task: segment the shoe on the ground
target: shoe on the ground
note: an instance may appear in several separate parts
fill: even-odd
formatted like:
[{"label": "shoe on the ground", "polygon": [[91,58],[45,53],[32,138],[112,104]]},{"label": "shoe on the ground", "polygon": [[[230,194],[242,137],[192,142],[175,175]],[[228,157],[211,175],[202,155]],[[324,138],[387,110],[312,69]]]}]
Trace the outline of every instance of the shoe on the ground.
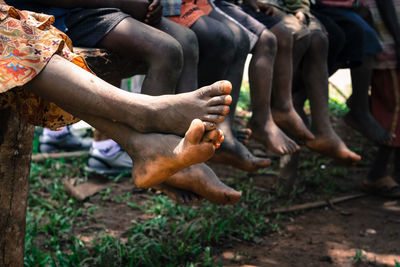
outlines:
[{"label": "shoe on the ground", "polygon": [[73,134],[70,132],[66,134],[56,138],[45,135],[39,135],[39,153],[53,153],[63,151],[86,151],[90,149],[93,139],[88,137],[80,137]]},{"label": "shoe on the ground", "polygon": [[390,176],[385,176],[375,181],[372,181],[368,179],[363,180],[362,185],[362,189],[367,192],[373,194],[388,198],[400,198],[400,185]]},{"label": "shoe on the ground", "polygon": [[85,170],[89,172],[94,173],[101,175],[117,175],[124,171],[131,171],[133,164],[131,159],[127,153],[123,150],[118,151],[117,153],[112,156],[104,156],[99,149],[94,149],[92,148],[89,153],[88,161]]}]

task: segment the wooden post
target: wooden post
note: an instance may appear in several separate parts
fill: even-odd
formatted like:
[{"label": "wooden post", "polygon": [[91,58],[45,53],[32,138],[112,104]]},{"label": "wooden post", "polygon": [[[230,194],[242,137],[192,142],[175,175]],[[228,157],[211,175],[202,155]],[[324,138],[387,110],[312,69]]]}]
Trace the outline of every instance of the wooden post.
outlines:
[{"label": "wooden post", "polygon": [[0,266],[23,266],[24,260],[25,233],[26,223],[26,215],[30,164],[34,131],[34,127],[24,122],[16,112],[10,109],[0,110]]}]

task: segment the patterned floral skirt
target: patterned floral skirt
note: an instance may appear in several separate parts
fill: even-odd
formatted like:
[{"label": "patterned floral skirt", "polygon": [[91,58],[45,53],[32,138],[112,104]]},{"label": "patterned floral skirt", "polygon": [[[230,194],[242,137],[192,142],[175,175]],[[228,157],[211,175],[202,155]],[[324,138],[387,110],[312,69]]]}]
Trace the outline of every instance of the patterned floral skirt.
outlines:
[{"label": "patterned floral skirt", "polygon": [[32,124],[53,129],[79,121],[79,119],[63,110],[56,105],[32,94],[24,89],[22,86],[34,78],[46,65],[54,54],[59,55],[88,71],[90,71],[83,58],[73,54],[71,42],[67,36],[52,26],[51,25],[54,21],[54,17],[27,11],[20,11],[7,5],[0,4],[0,109],[11,107],[16,109],[26,121]]}]

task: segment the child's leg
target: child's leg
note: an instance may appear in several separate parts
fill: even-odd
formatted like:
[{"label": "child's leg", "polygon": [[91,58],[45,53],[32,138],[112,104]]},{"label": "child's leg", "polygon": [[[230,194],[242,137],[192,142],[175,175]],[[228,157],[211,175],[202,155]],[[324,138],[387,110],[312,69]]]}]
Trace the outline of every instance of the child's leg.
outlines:
[{"label": "child's leg", "polygon": [[133,61],[145,64],[147,67],[146,77],[143,83],[142,93],[150,95],[158,95],[175,93],[178,81],[180,77],[183,66],[183,53],[182,48],[178,41],[169,35],[155,28],[140,22],[130,17],[123,20],[104,37],[97,45],[102,48],[105,48],[118,54],[124,57],[128,57]]},{"label": "child's leg", "polygon": [[384,197],[395,198],[400,198],[400,186],[388,173],[388,166],[391,154],[392,154],[393,148],[388,146],[380,146],[367,178],[363,180],[363,189],[373,194],[376,194]]},{"label": "child's leg", "polygon": [[[242,69],[244,66],[245,56],[248,52],[248,41],[243,40],[242,31],[230,21],[226,21],[224,18],[212,11],[209,17],[203,16],[190,28],[195,31],[199,41],[200,48],[204,46],[204,50],[212,50],[209,45],[217,46],[216,51],[208,51],[209,55],[203,55],[200,49],[200,64],[204,64],[203,67],[199,66],[199,83],[203,84],[214,79],[233,79],[234,85],[232,95],[233,101],[231,113],[227,117],[225,121],[221,123],[220,128],[224,133],[225,140],[218,152],[212,160],[219,163],[231,165],[246,171],[253,171],[270,165],[270,160],[256,157],[243,145],[237,141],[232,132],[232,123],[235,110],[234,108],[239,96],[240,87],[240,83],[242,75]],[[212,70],[219,65],[218,71]],[[222,36],[226,40],[221,40]],[[217,33],[221,30],[221,34]],[[226,65],[225,69],[222,67]]]},{"label": "child's leg", "polygon": [[189,29],[174,22],[168,19],[162,19],[160,24],[156,26],[159,30],[167,33],[176,39],[180,44],[182,48],[183,56],[183,66],[179,80],[177,86],[175,93],[191,92],[198,88],[198,72],[199,50],[197,38],[194,32]]},{"label": "child's leg", "polygon": [[253,133],[253,137],[270,149],[271,151],[280,155],[292,153],[299,149],[299,146],[292,140],[285,135],[277,126],[273,120],[270,107],[271,103],[271,94],[274,60],[277,48],[276,46],[277,42],[275,36],[267,30],[264,30],[259,37],[259,38],[252,51],[253,56],[249,65],[249,79],[251,90],[251,103],[253,114],[251,120],[249,121],[249,125]]},{"label": "child's leg", "polygon": [[226,25],[208,16],[202,16],[191,26],[191,30],[193,30],[197,37],[199,45],[199,52],[200,54],[198,70],[199,74],[199,85],[206,84],[225,78],[228,70],[235,54],[236,44],[235,45],[233,34]]},{"label": "child's leg", "polygon": [[394,177],[396,181],[400,183],[400,147],[395,147],[394,150],[395,154],[394,152]]},{"label": "child's leg", "polygon": [[373,117],[370,111],[369,100],[369,86],[370,86],[374,56],[372,55],[365,55],[363,63],[360,67],[352,68],[351,72],[353,92],[347,103],[350,110],[346,117],[346,122],[354,128],[363,134],[368,138],[381,144],[387,144],[392,139],[392,135],[384,129],[381,126]]},{"label": "child's leg", "polygon": [[302,72],[304,82],[306,86],[308,96],[310,101],[312,121],[312,130],[315,135],[315,140],[307,141],[306,144],[309,148],[319,152],[349,163],[354,163],[360,160],[360,156],[349,150],[345,144],[335,132],[332,127],[329,116],[329,108],[328,101],[329,97],[328,86],[328,74],[327,63],[328,43],[327,38],[322,31],[312,31],[310,46],[303,59]]},{"label": "child's leg", "polygon": [[282,23],[278,23],[269,29],[277,37],[277,52],[276,54],[273,75],[273,91],[272,95],[273,99],[272,112],[273,118],[277,125],[284,130],[294,136],[303,140],[312,140],[314,137],[304,124],[301,118],[297,113],[294,108],[292,100],[293,61],[293,57],[292,53],[293,49],[293,38],[292,34]]},{"label": "child's leg", "polygon": [[173,175],[167,179],[164,183],[170,186],[192,192],[214,203],[219,204],[233,204],[237,202],[241,197],[241,193],[235,190],[221,182],[212,170],[205,164],[197,164],[189,167]]},{"label": "child's leg", "polygon": [[388,170],[389,160],[393,150],[393,148],[388,146],[379,146],[379,148],[378,152],[375,157],[374,161],[372,165],[368,175],[368,179],[372,181],[376,181],[383,177],[387,176],[388,174]]},{"label": "child's leg", "polygon": [[207,130],[214,128],[216,123],[223,121],[224,117],[229,111],[230,96],[231,86],[229,82],[219,82],[190,93],[152,97],[146,95],[129,93],[114,87],[88,72],[58,56],[53,56],[41,74],[27,84],[26,88],[39,96],[56,103],[66,110],[73,110],[72,114],[82,113],[114,120],[125,124],[140,132],[154,132],[171,133],[183,135],[194,118],[199,118],[207,122]]}]

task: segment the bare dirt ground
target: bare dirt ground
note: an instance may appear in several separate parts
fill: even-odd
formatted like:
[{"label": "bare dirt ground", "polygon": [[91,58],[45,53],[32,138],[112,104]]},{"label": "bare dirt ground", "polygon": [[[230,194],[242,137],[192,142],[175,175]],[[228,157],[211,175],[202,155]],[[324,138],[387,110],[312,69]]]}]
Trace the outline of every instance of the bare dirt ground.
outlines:
[{"label": "bare dirt ground", "polygon": [[[249,242],[237,242],[226,244],[221,247],[213,248],[213,258],[216,264],[223,264],[223,266],[278,266],[282,267],[303,266],[396,266],[396,261],[400,263],[400,202],[384,199],[374,196],[365,196],[356,199],[325,207],[282,215],[278,222],[279,230]],[[327,168],[332,169],[327,175],[320,178],[325,180],[319,181],[316,185],[312,183],[313,177],[307,179],[299,177],[297,186],[302,189],[289,205],[320,200],[324,200],[339,196],[361,193],[360,184],[368,170],[368,164],[360,164],[355,167],[344,167],[330,160],[321,162],[315,158],[315,154],[307,151],[301,157],[300,176],[307,174],[308,169],[315,168],[320,168],[322,173]],[[138,210],[132,209],[125,204],[103,202],[101,210],[95,212],[87,225],[83,228],[76,227],[74,234],[83,240],[89,242],[99,230],[105,231],[108,235],[124,239],[125,234],[133,219],[137,221],[149,219],[149,215]],[[108,182],[113,188],[108,198],[114,198],[130,192],[129,201],[136,204],[140,205],[150,197],[144,190],[139,189],[128,179],[118,183]],[[280,182],[278,176],[267,173],[248,174],[247,177],[252,177],[255,187],[262,191],[272,192],[277,190]],[[346,136],[345,140],[362,153],[366,161],[371,160],[369,155],[371,145],[358,135],[342,125],[338,125],[340,129],[344,129],[340,134]],[[212,165],[222,180],[228,180],[238,171],[229,167]],[[287,198],[283,195],[276,200],[276,207],[281,207],[287,205]],[[105,195],[99,194],[92,197],[85,205],[95,204]],[[321,190],[321,185],[329,180],[324,186],[329,188],[335,182],[332,190]],[[256,152],[263,149],[253,143],[252,150]],[[336,175],[335,168],[347,170],[340,175]]]}]

